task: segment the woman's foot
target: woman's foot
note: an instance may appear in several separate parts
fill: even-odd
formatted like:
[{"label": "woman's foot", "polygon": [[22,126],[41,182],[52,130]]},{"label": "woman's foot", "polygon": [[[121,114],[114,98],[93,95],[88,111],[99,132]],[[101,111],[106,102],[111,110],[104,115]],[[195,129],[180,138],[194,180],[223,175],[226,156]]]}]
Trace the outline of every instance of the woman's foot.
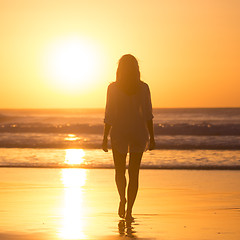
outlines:
[{"label": "woman's foot", "polygon": [[118,213],[119,217],[124,218],[125,216],[125,208],[126,200],[121,200],[119,204],[119,206]]},{"label": "woman's foot", "polygon": [[131,213],[127,213],[125,219],[126,222],[133,222],[134,220],[134,218]]}]

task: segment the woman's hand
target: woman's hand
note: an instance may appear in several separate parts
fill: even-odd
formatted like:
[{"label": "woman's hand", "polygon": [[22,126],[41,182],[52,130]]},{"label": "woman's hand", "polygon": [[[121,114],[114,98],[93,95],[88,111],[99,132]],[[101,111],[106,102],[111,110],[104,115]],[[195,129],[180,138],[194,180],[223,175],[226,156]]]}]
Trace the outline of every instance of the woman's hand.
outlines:
[{"label": "woman's hand", "polygon": [[102,148],[104,152],[108,152],[108,138],[109,132],[111,128],[111,125],[107,123],[105,123],[104,128],[104,133],[103,137]]},{"label": "woman's hand", "polygon": [[150,138],[149,151],[156,149],[155,148],[155,139],[154,138]]},{"label": "woman's hand", "polygon": [[106,138],[104,138],[102,144],[102,149],[104,152],[108,152],[108,139]]}]

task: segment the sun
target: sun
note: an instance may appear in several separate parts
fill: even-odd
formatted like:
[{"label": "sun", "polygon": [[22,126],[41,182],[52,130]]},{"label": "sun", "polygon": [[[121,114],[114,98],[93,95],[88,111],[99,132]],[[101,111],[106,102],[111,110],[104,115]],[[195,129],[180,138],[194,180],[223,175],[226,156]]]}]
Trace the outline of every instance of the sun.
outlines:
[{"label": "sun", "polygon": [[66,90],[77,90],[81,89],[85,90],[95,84],[99,78],[101,70],[101,58],[99,49],[91,41],[77,37],[67,37],[59,40],[55,42],[49,47],[47,55],[47,71],[48,77],[54,81],[54,85],[62,88]]}]

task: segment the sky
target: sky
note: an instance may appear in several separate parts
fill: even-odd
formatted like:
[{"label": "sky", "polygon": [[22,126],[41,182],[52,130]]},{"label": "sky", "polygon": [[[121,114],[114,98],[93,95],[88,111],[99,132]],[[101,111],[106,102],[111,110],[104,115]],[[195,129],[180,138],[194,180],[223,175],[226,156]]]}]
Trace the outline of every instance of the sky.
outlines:
[{"label": "sky", "polygon": [[150,86],[153,107],[182,107],[240,107],[240,0],[123,0],[119,1],[111,0],[46,0],[0,0],[0,108],[101,108],[105,106],[107,86],[114,81],[119,57],[130,52],[138,59],[141,73],[141,79]]}]

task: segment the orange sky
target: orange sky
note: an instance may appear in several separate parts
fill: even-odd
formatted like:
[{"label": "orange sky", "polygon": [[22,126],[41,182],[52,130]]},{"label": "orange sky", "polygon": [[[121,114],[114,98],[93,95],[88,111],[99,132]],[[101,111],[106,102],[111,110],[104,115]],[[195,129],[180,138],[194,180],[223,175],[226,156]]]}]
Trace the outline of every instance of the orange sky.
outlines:
[{"label": "orange sky", "polygon": [[[125,53],[131,53],[138,58],[143,81],[147,82],[151,88],[153,107],[240,107],[240,0],[190,0],[186,1],[156,0],[124,0],[120,1],[108,0],[83,1],[79,0],[2,0],[0,4],[0,29],[1,33],[0,48],[0,108],[61,108],[104,107],[107,84],[115,80],[115,73],[118,59]],[[67,76],[76,77],[64,72],[72,69],[72,62],[66,62],[70,66],[65,70],[65,62],[56,65],[56,60],[65,54],[63,49],[68,49],[72,43],[72,39],[77,39],[84,49],[83,59],[95,53],[94,64],[87,67],[88,74],[79,76],[78,84]],[[75,62],[80,60],[76,57]]]}]

